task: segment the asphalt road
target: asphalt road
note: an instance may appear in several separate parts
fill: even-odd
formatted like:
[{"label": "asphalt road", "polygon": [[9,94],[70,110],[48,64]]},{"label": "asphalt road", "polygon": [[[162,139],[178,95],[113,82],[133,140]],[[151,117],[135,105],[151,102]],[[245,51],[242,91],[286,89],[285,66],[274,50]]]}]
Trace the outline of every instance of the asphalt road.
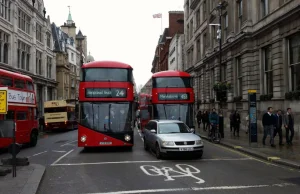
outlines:
[{"label": "asphalt road", "polygon": [[[162,160],[157,160],[155,156],[148,152],[144,151],[141,136],[136,131],[135,140],[135,145],[132,151],[121,149],[108,149],[110,150],[99,149],[88,152],[84,152],[82,148],[77,148],[77,130],[64,133],[49,134],[40,140],[36,148],[27,148],[22,150],[19,156],[30,156],[30,162],[46,165],[47,168],[39,189],[37,194],[86,194],[90,193],[94,194],[103,193],[121,194],[130,193],[182,193],[186,194],[193,193],[240,193],[270,193],[274,194],[285,193],[299,193],[300,187],[300,172],[296,170],[270,164],[205,141],[204,154],[202,159],[186,159],[182,158]],[[6,156],[2,154],[0,157]]]}]

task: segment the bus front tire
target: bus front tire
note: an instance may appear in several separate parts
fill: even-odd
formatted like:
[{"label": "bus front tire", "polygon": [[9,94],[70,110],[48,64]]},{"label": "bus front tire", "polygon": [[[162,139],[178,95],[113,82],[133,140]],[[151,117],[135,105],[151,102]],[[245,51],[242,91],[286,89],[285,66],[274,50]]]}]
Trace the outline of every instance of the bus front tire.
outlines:
[{"label": "bus front tire", "polygon": [[30,145],[31,147],[35,147],[37,144],[38,138],[38,134],[37,130],[33,130],[31,133],[30,138]]}]

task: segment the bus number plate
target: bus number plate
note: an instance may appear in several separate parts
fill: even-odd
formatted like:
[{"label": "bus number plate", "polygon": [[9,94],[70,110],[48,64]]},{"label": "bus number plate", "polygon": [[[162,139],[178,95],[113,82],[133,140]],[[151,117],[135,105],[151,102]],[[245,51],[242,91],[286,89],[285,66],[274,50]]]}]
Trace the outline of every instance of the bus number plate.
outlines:
[{"label": "bus number plate", "polygon": [[112,142],[101,142],[98,144],[103,145],[112,145]]}]

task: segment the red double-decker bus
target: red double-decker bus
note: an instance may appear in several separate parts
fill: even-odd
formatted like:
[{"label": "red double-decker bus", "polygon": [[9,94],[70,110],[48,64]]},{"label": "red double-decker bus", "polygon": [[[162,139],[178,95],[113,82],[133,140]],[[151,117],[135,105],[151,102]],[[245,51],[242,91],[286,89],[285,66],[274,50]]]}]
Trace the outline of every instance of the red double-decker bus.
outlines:
[{"label": "red double-decker bus", "polygon": [[133,68],[129,65],[124,63],[111,61],[96,61],[90,63],[84,64],[81,69],[81,79],[79,89],[79,114],[78,137],[78,146],[81,147],[118,146],[126,146],[130,148],[134,145],[133,130],[133,126],[135,111],[133,80]]},{"label": "red double-decker bus", "polygon": [[[16,124],[15,134],[16,136],[16,143],[21,144],[29,144],[32,146],[36,146],[38,139],[38,122],[36,116],[36,99],[34,87],[32,78],[28,76],[0,69],[0,87],[8,87],[8,109],[7,114],[0,114],[0,120],[13,120]],[[0,148],[7,148],[12,142],[12,138],[7,138],[2,134],[0,129]]]},{"label": "red double-decker bus", "polygon": [[139,96],[139,100],[138,98],[139,103],[140,117],[139,122],[140,120],[139,125],[142,132],[145,126],[151,118],[148,110],[148,106],[150,105],[151,101],[151,96],[150,94],[140,93]]},{"label": "red double-decker bus", "polygon": [[195,99],[192,84],[192,78],[189,73],[178,71],[169,70],[156,73],[152,75],[152,107],[151,113],[153,119],[169,119],[180,120],[186,123],[190,128],[194,128],[194,114],[193,108]]}]

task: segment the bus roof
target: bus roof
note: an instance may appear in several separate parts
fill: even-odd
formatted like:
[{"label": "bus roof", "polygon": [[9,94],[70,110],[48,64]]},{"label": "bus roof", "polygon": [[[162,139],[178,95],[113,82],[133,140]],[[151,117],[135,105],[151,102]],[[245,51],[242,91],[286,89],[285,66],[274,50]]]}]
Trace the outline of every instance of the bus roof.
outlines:
[{"label": "bus roof", "polygon": [[114,61],[92,61],[94,62],[87,63],[82,66],[82,68],[119,68],[130,69],[134,69],[131,66],[125,63]]},{"label": "bus roof", "polygon": [[152,78],[163,77],[191,77],[190,74],[182,71],[169,70],[167,71],[163,71],[155,73],[152,76]]},{"label": "bus roof", "polygon": [[17,78],[24,79],[32,81],[32,78],[26,75],[25,75],[18,73],[14,72],[5,70],[4,69],[0,69],[0,73],[2,74],[2,73],[7,75],[10,76]]}]

